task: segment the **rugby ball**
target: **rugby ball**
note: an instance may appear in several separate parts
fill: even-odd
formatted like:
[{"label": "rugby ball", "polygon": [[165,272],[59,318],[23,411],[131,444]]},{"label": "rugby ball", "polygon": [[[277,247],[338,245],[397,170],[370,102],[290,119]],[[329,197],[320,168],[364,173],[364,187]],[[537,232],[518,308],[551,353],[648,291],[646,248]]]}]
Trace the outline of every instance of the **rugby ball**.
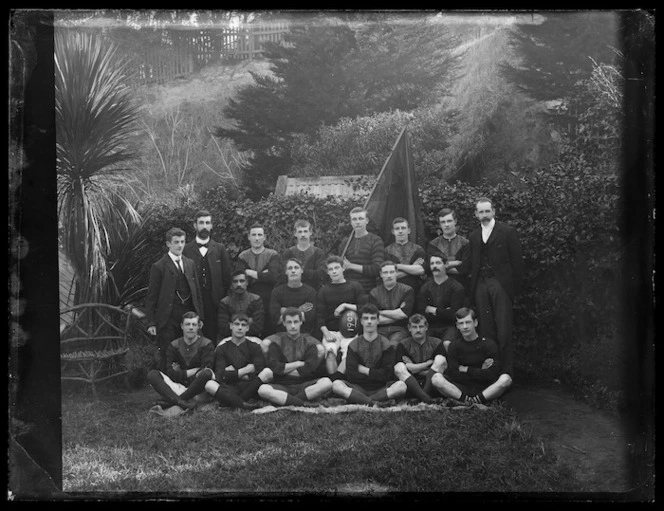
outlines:
[{"label": "rugby ball", "polygon": [[360,332],[361,327],[358,314],[354,311],[347,308],[341,315],[339,319],[339,332],[346,338],[351,338],[357,336]]}]

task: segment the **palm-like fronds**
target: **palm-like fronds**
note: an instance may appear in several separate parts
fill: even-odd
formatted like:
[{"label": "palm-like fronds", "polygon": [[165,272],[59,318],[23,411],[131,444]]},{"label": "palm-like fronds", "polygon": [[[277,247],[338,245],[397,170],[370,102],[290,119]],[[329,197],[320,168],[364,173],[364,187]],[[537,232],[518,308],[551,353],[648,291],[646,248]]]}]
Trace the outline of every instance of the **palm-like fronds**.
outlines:
[{"label": "palm-like fronds", "polygon": [[119,222],[126,230],[128,222],[137,222],[140,217],[124,194],[127,190],[124,180],[122,163],[133,158],[129,143],[139,111],[131,99],[131,91],[127,84],[123,63],[118,60],[113,46],[105,46],[99,39],[87,34],[67,32],[55,34],[55,89],[58,212],[64,248],[71,261],[77,276],[79,290],[77,300],[93,301],[102,295],[107,279],[106,259],[110,249],[108,227],[112,222]]}]

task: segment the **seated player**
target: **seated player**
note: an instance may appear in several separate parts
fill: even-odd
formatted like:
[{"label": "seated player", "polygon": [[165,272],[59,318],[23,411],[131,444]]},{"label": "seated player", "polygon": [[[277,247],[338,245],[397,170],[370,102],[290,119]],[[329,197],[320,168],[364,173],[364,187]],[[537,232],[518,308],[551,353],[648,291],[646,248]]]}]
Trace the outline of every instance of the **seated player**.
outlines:
[{"label": "seated player", "polygon": [[345,362],[347,346],[357,332],[353,330],[341,332],[340,320],[346,311],[352,311],[357,312],[358,308],[366,303],[367,297],[361,285],[356,281],[347,281],[344,275],[343,258],[332,255],[326,261],[327,270],[330,282],[322,286],[318,293],[316,310],[317,326],[322,337],[322,344],[325,350],[325,365],[328,375],[336,376],[345,372]]},{"label": "seated player", "polygon": [[166,354],[166,374],[157,370],[151,370],[147,376],[147,380],[155,391],[164,398],[164,402],[159,404],[169,407],[177,405],[184,409],[194,408],[198,402],[204,401],[204,393],[206,382],[215,376],[212,369],[213,364],[214,346],[212,342],[198,333],[203,324],[196,312],[186,312],[183,316],[181,326],[183,335],[168,344]]},{"label": "seated player", "polygon": [[245,314],[235,314],[231,319],[231,336],[219,343],[214,354],[214,380],[208,381],[205,385],[205,390],[211,395],[223,406],[244,409],[255,409],[248,401],[258,397],[257,391],[262,384],[270,381],[272,377],[272,371],[265,366],[265,361],[260,342],[251,341],[246,336],[250,323],[250,318]]},{"label": "seated player", "polygon": [[231,319],[233,315],[241,313],[247,315],[250,319],[249,331],[245,334],[250,338],[259,342],[262,338],[265,318],[264,307],[262,300],[257,294],[251,293],[247,290],[248,280],[244,270],[239,270],[232,271],[231,278],[231,289],[228,295],[220,301],[218,309],[218,335],[217,344],[221,341],[231,336]]},{"label": "seated player", "polygon": [[427,318],[429,325],[429,334],[443,340],[446,349],[452,340],[459,337],[459,333],[456,327],[455,312],[464,305],[464,290],[462,285],[456,280],[448,277],[446,269],[448,261],[446,256],[438,251],[428,256],[431,276],[420,289],[416,299],[415,310]]},{"label": "seated player", "polygon": [[264,400],[279,406],[305,406],[306,402],[316,399],[330,392],[332,388],[332,382],[328,377],[316,378],[314,374],[321,363],[318,352],[319,341],[307,333],[301,333],[302,319],[302,313],[297,308],[289,307],[282,314],[282,324],[287,328],[285,332],[275,333],[267,338],[270,342],[267,354],[267,365],[273,374],[272,382],[261,385],[258,390],[259,396]]},{"label": "seated player", "polygon": [[380,314],[378,332],[387,338],[394,345],[409,335],[407,327],[408,318],[414,308],[415,298],[413,287],[397,282],[397,273],[396,264],[391,261],[384,261],[380,266],[380,276],[383,282],[372,289],[369,295],[368,302],[377,306]]},{"label": "seated player", "polygon": [[415,314],[409,318],[408,328],[411,335],[399,343],[396,348],[396,361],[394,372],[398,379],[406,384],[407,390],[406,397],[416,398],[424,402],[429,403],[433,401],[433,393],[438,394],[431,382],[433,376],[437,373],[442,373],[446,367],[445,349],[442,340],[428,335],[428,322],[422,314]]},{"label": "seated player", "polygon": [[349,403],[371,405],[404,396],[407,389],[406,385],[403,381],[395,380],[394,370],[395,360],[395,348],[386,338],[378,333],[378,324],[379,312],[376,306],[372,304],[366,304],[360,311],[360,316],[363,332],[350,342],[347,352],[345,377],[334,381],[332,389],[334,394],[343,398]]},{"label": "seated player", "polygon": [[310,286],[302,282],[303,272],[303,266],[300,260],[293,257],[286,260],[284,266],[287,283],[276,286],[272,292],[270,302],[270,318],[273,332],[282,332],[286,330],[282,322],[284,309],[291,307],[296,307],[302,312],[304,319],[302,326],[302,331],[312,335],[314,330],[316,317],[316,291]]},{"label": "seated player", "polygon": [[432,377],[432,384],[441,394],[466,404],[486,404],[504,394],[509,388],[512,382],[511,377],[505,373],[501,373],[501,365],[498,346],[493,340],[478,336],[477,330],[478,323],[474,309],[463,307],[456,312],[456,322],[462,338],[453,340],[447,351],[447,368],[443,374],[437,373]]}]

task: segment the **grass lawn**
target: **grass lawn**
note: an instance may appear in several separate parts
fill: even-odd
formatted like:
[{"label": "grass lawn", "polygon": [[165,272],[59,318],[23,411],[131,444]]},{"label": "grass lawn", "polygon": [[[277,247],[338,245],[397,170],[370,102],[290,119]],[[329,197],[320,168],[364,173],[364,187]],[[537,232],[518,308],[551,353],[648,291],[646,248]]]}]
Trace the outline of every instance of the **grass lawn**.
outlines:
[{"label": "grass lawn", "polygon": [[79,394],[63,396],[62,413],[63,443],[63,491],[68,492],[104,492],[104,498],[111,498],[115,491],[127,498],[126,492],[172,492],[177,495],[224,492],[243,495],[297,493],[331,496],[370,488],[385,491],[410,492],[570,492],[579,490],[571,468],[562,464],[543,442],[522,428],[511,410],[499,403],[486,410],[441,408],[429,411],[382,413],[358,412],[335,414],[311,414],[284,410],[261,414],[209,406],[174,418],[166,418],[147,412],[156,397],[149,389],[104,397],[98,404]]}]

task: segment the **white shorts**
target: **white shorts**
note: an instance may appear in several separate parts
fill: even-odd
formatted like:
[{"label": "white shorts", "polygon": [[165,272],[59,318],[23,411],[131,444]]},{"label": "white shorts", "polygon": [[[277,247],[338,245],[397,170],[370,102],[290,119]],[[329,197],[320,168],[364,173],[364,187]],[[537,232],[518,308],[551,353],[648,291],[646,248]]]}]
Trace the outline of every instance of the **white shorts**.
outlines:
[{"label": "white shorts", "polygon": [[162,372],[159,373],[162,375],[164,381],[173,391],[176,395],[180,396],[187,388],[186,386],[180,383],[172,381],[167,375]]},{"label": "white shorts", "polygon": [[329,331],[335,337],[335,341],[331,342],[327,341],[323,337],[322,344],[326,351],[331,350],[336,355],[341,349],[342,360],[346,359],[348,346],[355,337],[347,338],[342,335],[340,331]]}]

